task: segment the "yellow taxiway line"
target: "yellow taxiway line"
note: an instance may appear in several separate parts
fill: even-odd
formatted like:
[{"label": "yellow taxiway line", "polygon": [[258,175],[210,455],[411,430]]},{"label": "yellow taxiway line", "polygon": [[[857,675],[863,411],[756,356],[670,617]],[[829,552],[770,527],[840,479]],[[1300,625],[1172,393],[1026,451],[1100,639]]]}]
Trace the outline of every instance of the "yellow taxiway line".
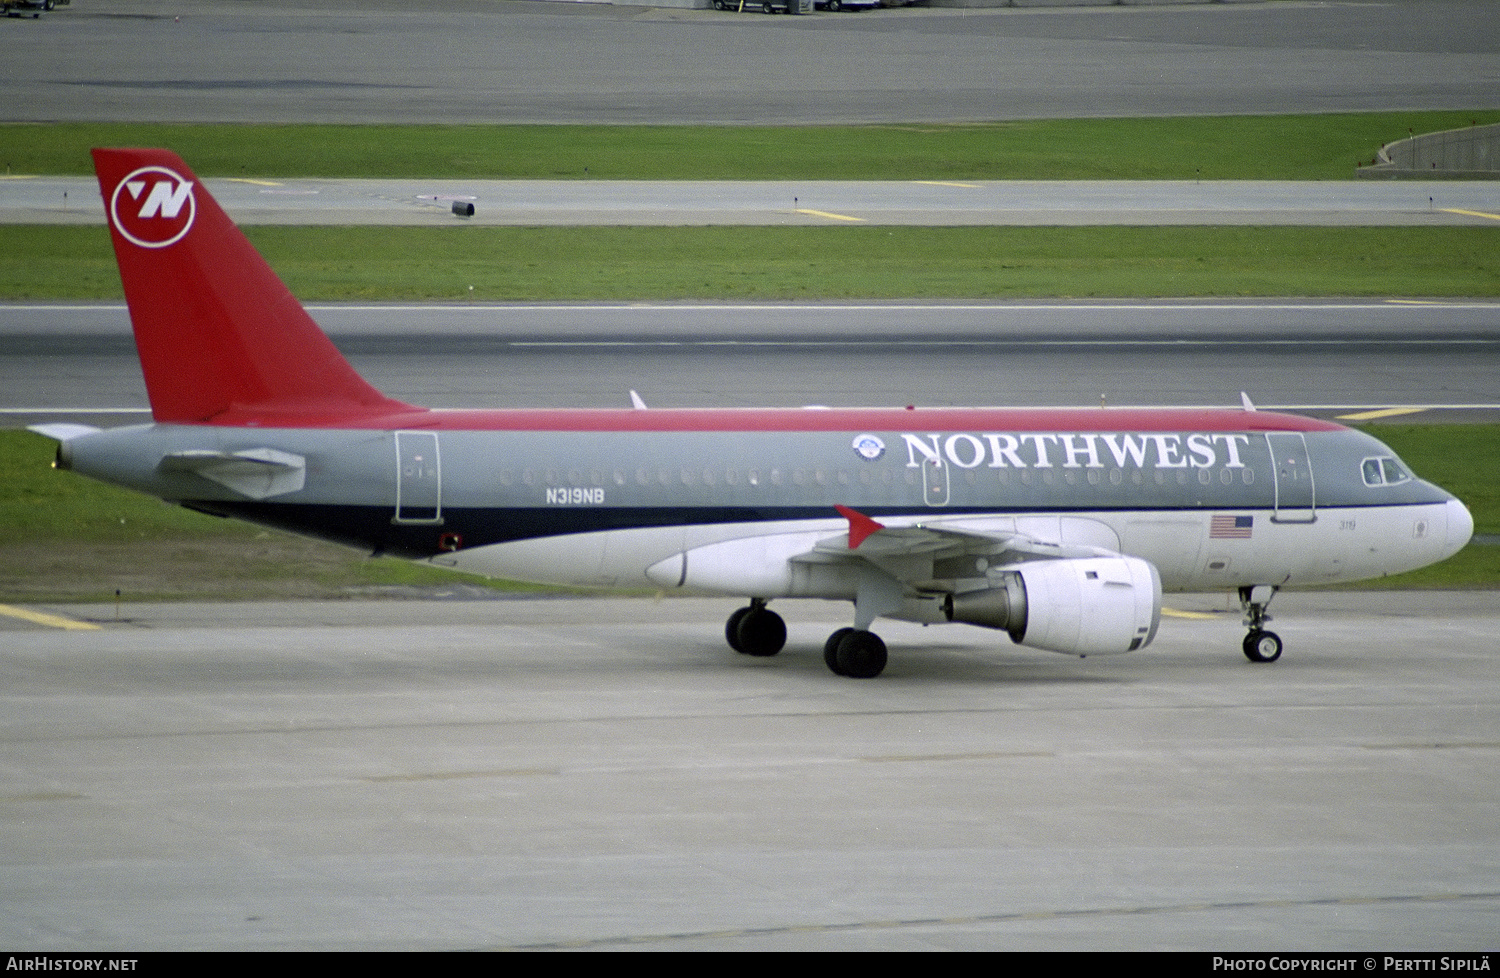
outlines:
[{"label": "yellow taxiway line", "polygon": [[30,622],[35,624],[67,630],[99,630],[100,626],[91,623],[83,622],[41,612],[0,604],[0,614]]},{"label": "yellow taxiway line", "polygon": [[1180,610],[1164,606],[1161,611],[1162,616],[1175,618],[1186,619],[1210,620],[1224,617],[1221,613],[1209,613]]},{"label": "yellow taxiway line", "polygon": [[1420,413],[1426,411],[1426,407],[1391,407],[1393,408],[1378,409],[1337,416],[1338,420],[1362,421]]},{"label": "yellow taxiway line", "polygon": [[1442,210],[1447,213],[1476,217],[1494,220],[1500,220],[1500,214],[1491,213],[1452,208],[1443,208]]},{"label": "yellow taxiway line", "polygon": [[816,210],[798,208],[795,213],[837,220],[852,222],[864,222],[865,219],[856,217],[837,214]]}]

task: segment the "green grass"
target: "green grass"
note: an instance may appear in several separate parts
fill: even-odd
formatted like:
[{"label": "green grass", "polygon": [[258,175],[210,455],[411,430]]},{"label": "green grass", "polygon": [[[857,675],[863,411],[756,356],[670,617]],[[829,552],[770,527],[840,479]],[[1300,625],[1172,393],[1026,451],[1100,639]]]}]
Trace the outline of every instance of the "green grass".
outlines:
[{"label": "green grass", "polygon": [[[0,431],[0,602],[108,600],[118,588],[129,599],[196,598],[326,597],[361,593],[362,589],[390,586],[438,586],[475,580],[388,558],[370,559],[358,552],[213,518],[50,468],[53,442],[26,431]],[[1472,509],[1478,534],[1500,534],[1500,425],[1375,425],[1367,429],[1394,448],[1417,473],[1456,493]],[[1475,544],[1441,565],[1359,586],[1457,588],[1500,586],[1500,546]]]},{"label": "green grass", "polygon": [[[438,228],[364,228],[256,227],[245,231],[297,296],[308,301],[367,300],[485,300],[867,299],[1210,296],[1401,296],[1468,297],[1500,295],[1500,227],[1347,228],[1269,227],[925,228],[921,227],[499,228],[461,226]],[[118,299],[122,294],[107,236],[101,228],[0,226],[0,252],[29,259],[0,264],[0,298],[9,300]]]},{"label": "green grass", "polygon": [[1500,111],[1465,111],[1018,121],[965,124],[765,127],[639,126],[239,125],[53,123],[0,125],[0,164],[11,174],[91,174],[88,149],[95,146],[162,146],[180,153],[201,176],[497,178],[942,180],[949,179],[1348,179],[1385,144],[1408,135],[1500,121]]},{"label": "green grass", "polygon": [[254,534],[250,528],[204,516],[142,495],[51,468],[56,443],[27,431],[0,430],[0,541],[19,542],[115,544],[165,536],[188,538],[227,534]]}]

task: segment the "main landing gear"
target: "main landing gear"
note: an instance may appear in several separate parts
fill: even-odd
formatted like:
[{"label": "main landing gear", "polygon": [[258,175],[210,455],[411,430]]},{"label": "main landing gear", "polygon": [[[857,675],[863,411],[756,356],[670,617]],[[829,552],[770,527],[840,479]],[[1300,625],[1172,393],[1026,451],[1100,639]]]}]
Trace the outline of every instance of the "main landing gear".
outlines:
[{"label": "main landing gear", "polygon": [[726,639],[731,648],[740,653],[758,657],[772,656],[780,652],[785,644],[787,632],[784,621],[777,613],[767,610],[765,599],[752,599],[751,604],[734,612],[726,622]]},{"label": "main landing gear", "polygon": [[[784,647],[787,633],[784,621],[778,614],[767,609],[765,599],[752,599],[751,604],[736,611],[727,619],[725,633],[728,644],[739,653],[759,657],[775,656]],[[867,630],[854,628],[843,628],[834,632],[825,643],[824,660],[830,670],[838,675],[854,678],[873,678],[882,672],[887,662],[886,646],[879,636]]]},{"label": "main landing gear", "polygon": [[882,639],[871,631],[847,627],[835,631],[824,645],[824,660],[829,669],[835,674],[851,678],[874,678],[882,672],[887,662],[887,649]]},{"label": "main landing gear", "polygon": [[1281,656],[1283,646],[1279,636],[1263,627],[1264,623],[1271,621],[1272,617],[1267,610],[1270,602],[1280,588],[1276,586],[1239,587],[1239,596],[1246,616],[1242,623],[1248,627],[1249,631],[1242,643],[1243,652],[1250,661],[1259,663],[1274,662]]}]

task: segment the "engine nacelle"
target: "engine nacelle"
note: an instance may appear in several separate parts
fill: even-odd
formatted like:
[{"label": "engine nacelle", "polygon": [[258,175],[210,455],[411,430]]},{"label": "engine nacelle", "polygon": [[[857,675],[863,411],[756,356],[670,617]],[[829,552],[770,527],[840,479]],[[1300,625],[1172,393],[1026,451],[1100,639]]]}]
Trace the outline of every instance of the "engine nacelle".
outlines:
[{"label": "engine nacelle", "polygon": [[1162,594],[1159,574],[1151,563],[1135,557],[1114,556],[1036,561],[992,572],[993,587],[951,595],[943,605],[948,620],[1005,630],[1017,644],[1069,654],[1084,655],[1124,653],[1150,644],[1159,624]]}]

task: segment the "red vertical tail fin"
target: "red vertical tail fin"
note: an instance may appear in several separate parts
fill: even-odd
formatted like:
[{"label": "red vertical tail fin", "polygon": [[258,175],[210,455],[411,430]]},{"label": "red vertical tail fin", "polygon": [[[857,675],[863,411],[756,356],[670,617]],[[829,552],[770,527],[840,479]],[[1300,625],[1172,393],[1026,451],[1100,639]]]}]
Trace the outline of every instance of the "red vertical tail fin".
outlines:
[{"label": "red vertical tail fin", "polygon": [[96,149],[92,151],[154,417],[159,422],[203,422],[232,410],[237,414],[297,412],[333,415],[381,413],[409,407],[385,397],[359,376],[178,156],[162,149]]}]

